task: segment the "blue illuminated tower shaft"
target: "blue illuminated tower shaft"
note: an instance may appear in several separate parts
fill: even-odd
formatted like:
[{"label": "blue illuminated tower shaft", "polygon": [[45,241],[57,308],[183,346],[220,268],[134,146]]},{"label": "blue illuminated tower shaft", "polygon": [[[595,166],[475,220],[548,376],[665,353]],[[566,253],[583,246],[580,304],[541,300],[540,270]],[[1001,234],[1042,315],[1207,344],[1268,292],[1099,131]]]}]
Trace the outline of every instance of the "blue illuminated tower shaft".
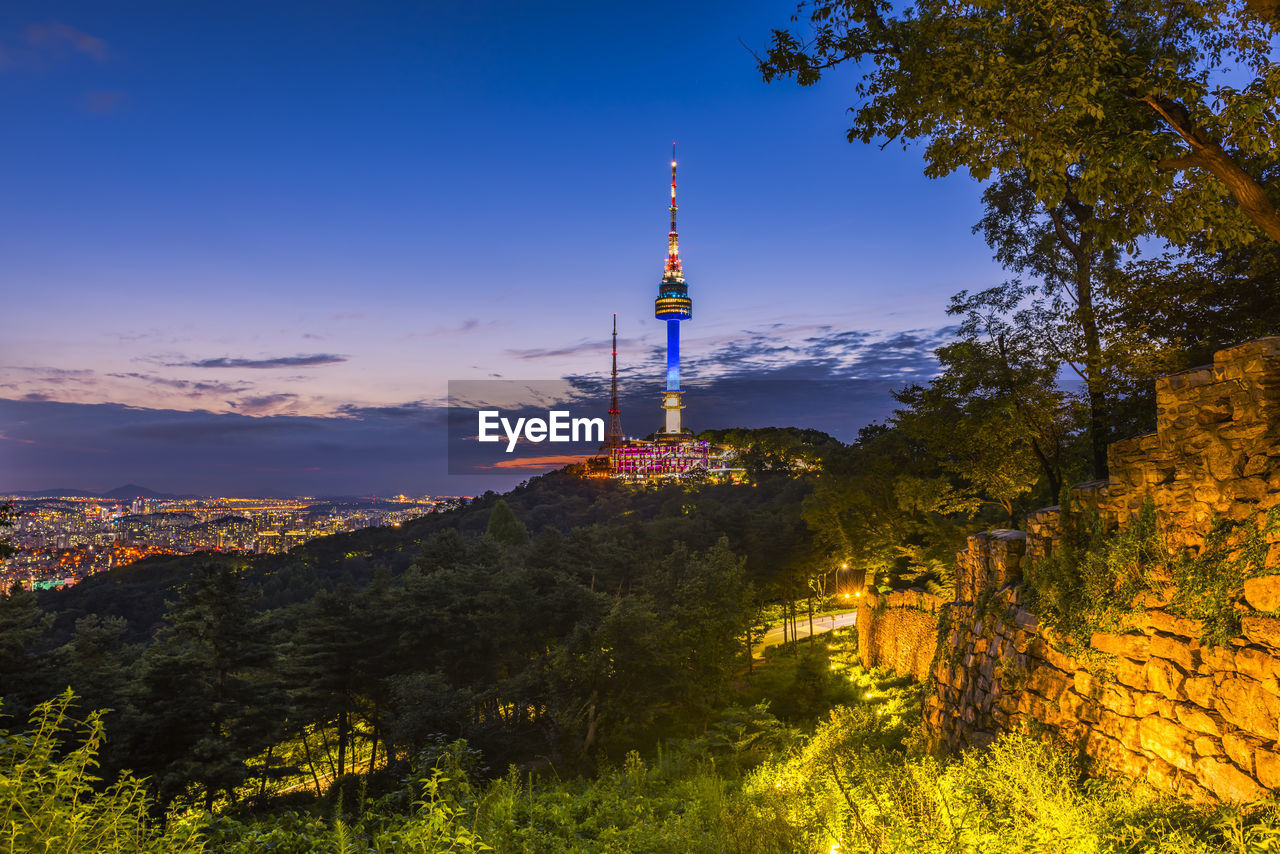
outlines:
[{"label": "blue illuminated tower shaft", "polygon": [[680,321],[676,319],[667,320],[667,366],[666,391],[680,391]]},{"label": "blue illuminated tower shaft", "polygon": [[692,304],[683,275],[678,245],[676,191],[676,163],[673,146],[670,216],[670,228],[668,236],[668,255],[655,306],[655,318],[667,321],[668,336],[666,388],[663,395],[662,409],[666,412],[662,434],[679,435],[684,433],[681,421],[682,393],[680,386],[679,323],[692,317]]}]

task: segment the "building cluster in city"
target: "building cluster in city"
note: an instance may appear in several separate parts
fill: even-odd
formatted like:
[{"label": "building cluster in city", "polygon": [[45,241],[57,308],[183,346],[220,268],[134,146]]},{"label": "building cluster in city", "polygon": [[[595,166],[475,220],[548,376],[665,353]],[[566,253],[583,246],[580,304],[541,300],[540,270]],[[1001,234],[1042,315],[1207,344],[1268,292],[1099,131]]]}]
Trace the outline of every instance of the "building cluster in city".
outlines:
[{"label": "building cluster in city", "polygon": [[459,505],[465,498],[424,497],[414,498],[401,495],[390,498],[366,499],[136,498],[129,500],[72,496],[31,498],[0,495],[0,504],[11,503],[17,515],[7,534],[18,552],[0,563],[0,583],[6,589],[16,583],[37,589],[72,584],[88,575],[155,555],[213,552],[249,554],[280,554],[318,537],[375,526],[398,525],[413,518]]}]

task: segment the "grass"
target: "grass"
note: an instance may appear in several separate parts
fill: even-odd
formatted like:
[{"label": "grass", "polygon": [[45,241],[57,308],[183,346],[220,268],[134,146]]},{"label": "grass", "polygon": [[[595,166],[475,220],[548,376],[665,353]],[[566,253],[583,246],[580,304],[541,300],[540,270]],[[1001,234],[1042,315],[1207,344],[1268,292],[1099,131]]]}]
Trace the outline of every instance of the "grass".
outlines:
[{"label": "grass", "polygon": [[91,775],[102,730],[96,717],[79,726],[65,719],[69,696],[39,708],[26,734],[0,734],[0,823],[6,833],[0,851],[224,852],[228,854],[374,854],[502,852],[529,854],[595,854],[601,852],[718,854],[859,853],[872,854],[1105,854],[1109,852],[1209,854],[1280,851],[1280,815],[1274,802],[1240,807],[1195,805],[1150,791],[1138,782],[1092,780],[1075,755],[1025,735],[1006,734],[989,749],[948,758],[927,755],[918,748],[920,688],[903,680],[851,669],[845,679],[857,689],[851,702],[831,709],[807,736],[777,720],[763,705],[726,708],[704,737],[668,744],[647,760],[635,753],[592,778],[564,780],[512,772],[489,783],[474,777],[474,752],[458,741],[422,758],[396,790],[382,797],[316,810],[282,810],[239,818],[193,813],[171,819],[167,833],[145,819],[151,804],[135,780],[101,791]]}]

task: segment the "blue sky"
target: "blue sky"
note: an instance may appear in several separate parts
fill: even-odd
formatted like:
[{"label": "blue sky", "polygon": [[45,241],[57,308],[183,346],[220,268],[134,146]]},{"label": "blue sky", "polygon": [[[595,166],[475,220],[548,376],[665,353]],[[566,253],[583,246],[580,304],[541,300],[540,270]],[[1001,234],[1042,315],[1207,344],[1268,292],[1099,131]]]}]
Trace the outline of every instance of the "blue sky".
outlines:
[{"label": "blue sky", "polygon": [[[448,379],[596,376],[607,369],[609,316],[618,311],[624,378],[657,376],[664,330],[651,311],[664,257],[669,146],[679,143],[681,245],[696,316],[683,330],[687,377],[848,379],[885,388],[927,375],[951,293],[998,282],[1002,274],[970,227],[979,217],[979,186],[964,177],[927,181],[917,151],[850,144],[843,139],[851,78],[837,74],[813,89],[761,81],[748,48],[762,50],[793,10],[789,2],[659,3],[14,3],[0,9],[0,106],[12,120],[0,143],[6,189],[0,199],[0,266],[7,322],[0,354],[0,490],[67,486],[104,490],[129,479],[180,492],[455,492],[468,487],[447,477],[432,443]],[[423,412],[415,427],[391,442],[377,413]],[[841,438],[888,410],[884,396],[851,412]],[[627,413],[629,431],[642,432],[645,412]],[[190,430],[227,440],[193,445]],[[177,432],[138,430],[163,421]]]}]

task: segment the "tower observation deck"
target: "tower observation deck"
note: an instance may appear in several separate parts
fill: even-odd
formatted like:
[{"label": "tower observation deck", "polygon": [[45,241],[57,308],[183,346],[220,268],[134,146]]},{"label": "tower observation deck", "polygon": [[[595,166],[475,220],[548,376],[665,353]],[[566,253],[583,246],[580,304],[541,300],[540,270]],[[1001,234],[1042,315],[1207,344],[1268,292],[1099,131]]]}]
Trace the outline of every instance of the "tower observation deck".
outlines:
[{"label": "tower observation deck", "polygon": [[681,412],[684,408],[680,383],[680,323],[692,317],[692,304],[684,277],[679,252],[677,224],[676,179],[677,162],[673,143],[670,215],[670,229],[668,235],[668,253],[663,275],[655,302],[655,317],[667,323],[667,360],[666,385],[661,405],[665,413],[665,422],[660,434],[669,436],[686,434],[681,425]]}]

